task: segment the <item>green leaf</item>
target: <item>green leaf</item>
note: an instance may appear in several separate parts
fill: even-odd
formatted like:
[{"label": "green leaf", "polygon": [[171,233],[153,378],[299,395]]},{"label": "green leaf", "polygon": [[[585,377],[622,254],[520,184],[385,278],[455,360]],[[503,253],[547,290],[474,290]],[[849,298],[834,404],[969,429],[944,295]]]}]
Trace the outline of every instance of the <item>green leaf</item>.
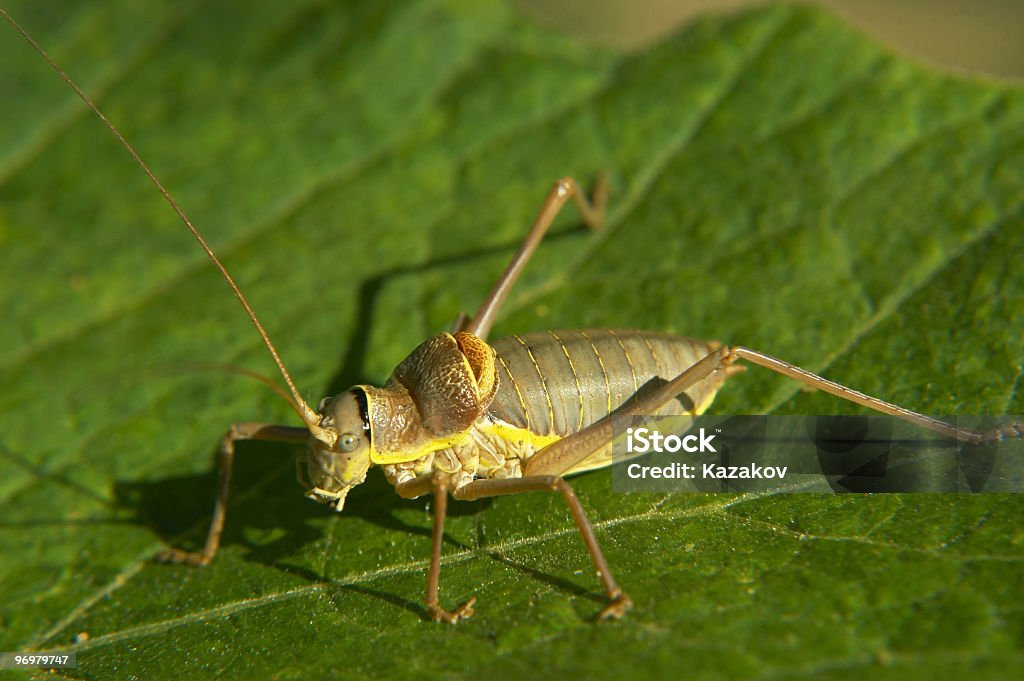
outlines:
[{"label": "green leaf", "polygon": [[[535,27],[501,3],[450,1],[408,2],[217,4],[16,3],[10,10],[94,98],[162,179],[238,280],[310,400],[360,381],[380,382],[411,348],[481,302],[557,177],[571,174],[586,183],[607,168],[613,183],[608,230],[592,236],[567,209],[519,283],[494,333],[586,326],[649,328],[749,345],[926,414],[1020,413],[1024,278],[1016,266],[1024,246],[1024,91],[1009,85],[940,75],[895,57],[818,11],[780,7],[703,19],[643,54],[616,54]],[[210,460],[229,422],[295,420],[284,403],[254,382],[223,372],[183,370],[199,359],[274,373],[265,350],[224,283],[137,166],[15,32],[5,29],[0,58],[0,235],[4,324],[0,325],[0,650],[76,650],[80,663],[63,678],[563,678],[651,678],[672,671],[690,678],[1018,677],[1023,669],[1024,505],[1019,496],[660,496],[612,494],[607,470],[573,480],[616,575],[637,605],[620,623],[593,622],[605,601],[562,501],[539,493],[451,507],[441,597],[448,606],[478,595],[477,617],[454,628],[426,622],[421,604],[432,519],[423,501],[402,502],[378,475],[354,492],[340,516],[303,499],[293,476],[294,447],[241,446],[223,549],[205,570],[152,564],[147,558],[168,543],[197,548],[203,538],[216,483]],[[727,384],[714,408],[719,413],[834,413],[854,409],[754,368]]]}]

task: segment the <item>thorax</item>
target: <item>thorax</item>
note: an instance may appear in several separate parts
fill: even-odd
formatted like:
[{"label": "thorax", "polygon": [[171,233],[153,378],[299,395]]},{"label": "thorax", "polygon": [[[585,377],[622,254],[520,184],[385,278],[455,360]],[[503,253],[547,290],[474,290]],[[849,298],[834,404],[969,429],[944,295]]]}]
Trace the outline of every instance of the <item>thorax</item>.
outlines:
[{"label": "thorax", "polygon": [[485,414],[476,421],[461,440],[449,447],[435,451],[411,461],[380,466],[390,483],[396,485],[429,473],[446,475],[449,490],[458,489],[478,478],[497,479],[522,477],[522,465],[547,444],[556,441],[559,437],[537,435],[495,419],[489,414]]}]

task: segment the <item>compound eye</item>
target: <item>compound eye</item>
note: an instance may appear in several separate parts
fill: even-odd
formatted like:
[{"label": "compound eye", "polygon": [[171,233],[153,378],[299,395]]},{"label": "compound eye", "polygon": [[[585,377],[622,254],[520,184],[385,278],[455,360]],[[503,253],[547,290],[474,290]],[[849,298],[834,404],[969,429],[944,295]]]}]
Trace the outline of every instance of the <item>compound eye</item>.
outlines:
[{"label": "compound eye", "polygon": [[350,452],[356,449],[359,441],[356,435],[349,433],[345,433],[340,436],[338,442],[339,446],[343,451]]}]

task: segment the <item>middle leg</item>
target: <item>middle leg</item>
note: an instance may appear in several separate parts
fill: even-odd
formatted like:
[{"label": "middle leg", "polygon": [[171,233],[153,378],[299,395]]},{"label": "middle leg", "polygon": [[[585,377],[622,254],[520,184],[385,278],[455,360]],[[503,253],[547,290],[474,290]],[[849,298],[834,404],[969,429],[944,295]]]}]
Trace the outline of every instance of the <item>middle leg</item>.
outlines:
[{"label": "middle leg", "polygon": [[474,614],[473,606],[477,598],[472,597],[453,611],[447,611],[439,606],[439,585],[440,563],[443,542],[444,526],[447,508],[448,492],[447,484],[442,476],[436,476],[429,473],[396,486],[396,492],[404,498],[415,498],[432,490],[434,497],[434,516],[430,565],[428,571],[425,602],[430,617],[435,621],[443,621],[450,624],[455,624],[461,619],[467,619]]},{"label": "middle leg", "polygon": [[566,177],[557,181],[549,194],[527,236],[480,308],[472,318],[457,320],[456,330],[467,331],[485,340],[501,306],[523,269],[562,207],[571,199],[575,202],[587,226],[595,230],[602,227],[607,197],[607,173],[600,173],[597,179],[592,197],[589,201],[574,178]]}]

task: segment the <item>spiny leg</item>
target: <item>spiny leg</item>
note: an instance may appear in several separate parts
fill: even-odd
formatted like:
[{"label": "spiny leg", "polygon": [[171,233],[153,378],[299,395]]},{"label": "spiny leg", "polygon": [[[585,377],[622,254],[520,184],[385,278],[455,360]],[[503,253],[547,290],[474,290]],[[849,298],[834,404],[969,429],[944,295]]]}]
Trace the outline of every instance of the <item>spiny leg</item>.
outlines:
[{"label": "spiny leg", "polygon": [[457,623],[461,619],[466,619],[473,615],[473,606],[477,598],[473,597],[452,612],[442,609],[439,604],[439,583],[440,563],[447,506],[447,486],[444,480],[428,473],[396,485],[395,489],[399,496],[409,499],[416,498],[429,492],[434,493],[434,516],[431,559],[427,581],[425,604],[433,621],[444,621],[451,624]]},{"label": "spiny leg", "polygon": [[532,491],[556,491],[561,492],[570,510],[579,532],[586,545],[599,578],[610,602],[600,613],[599,619],[620,618],[632,607],[632,600],[618,585],[611,572],[600,548],[590,522],[581,504],[569,484],[562,478],[550,475],[519,478],[477,480],[455,491],[454,496],[462,501]]},{"label": "spiny leg", "polygon": [[865,394],[824,378],[791,364],[749,348],[737,346],[730,348],[723,348],[722,364],[730,364],[738,359],[743,359],[840,398],[950,437],[967,444],[974,445],[995,440],[1024,436],[1020,424],[1014,424],[984,432],[960,428],[899,406]]},{"label": "spiny leg", "polygon": [[[452,612],[442,609],[439,604],[439,584],[440,564],[448,495],[447,485],[442,476],[430,476],[430,483],[434,496],[434,515],[431,558],[428,574],[425,598],[425,604],[433,621],[443,621],[450,624],[455,624],[461,619],[467,619],[474,614],[473,606],[477,598],[472,597]],[[416,479],[404,484],[407,489],[398,491],[403,497],[407,493],[416,496],[415,492],[423,488],[423,480]]]},{"label": "spiny leg", "polygon": [[304,428],[249,422],[232,425],[221,442],[218,458],[218,491],[213,515],[204,548],[197,552],[191,552],[176,548],[170,548],[155,554],[154,559],[161,562],[184,563],[195,566],[206,565],[213,559],[219,547],[225,521],[228,495],[233,463],[235,442],[246,440],[259,440],[295,443],[308,441],[309,432]]},{"label": "spiny leg", "polygon": [[589,201],[574,178],[568,177],[558,180],[549,194],[524,241],[478,311],[472,318],[457,325],[456,329],[469,332],[485,340],[500,308],[518,277],[560,210],[570,198],[575,202],[586,225],[595,230],[601,227],[603,223],[608,191],[608,174],[603,172],[598,175],[591,200]]}]

